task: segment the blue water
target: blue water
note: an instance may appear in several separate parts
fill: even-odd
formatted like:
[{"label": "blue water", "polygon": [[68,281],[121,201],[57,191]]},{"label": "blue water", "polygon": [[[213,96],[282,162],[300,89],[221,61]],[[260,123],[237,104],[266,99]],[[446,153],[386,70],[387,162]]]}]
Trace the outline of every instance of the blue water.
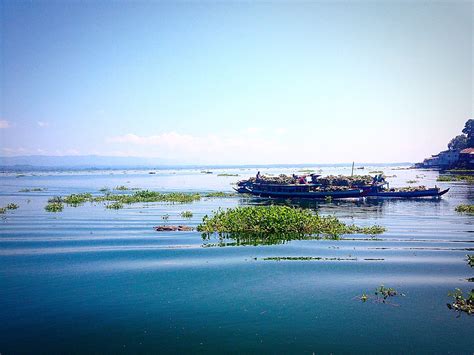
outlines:
[{"label": "blue water", "polygon": [[[197,225],[205,215],[217,209],[249,204],[266,204],[269,200],[237,197],[224,199],[208,198],[189,204],[154,203],[130,205],[121,210],[108,210],[101,204],[66,207],[60,214],[43,211],[47,199],[53,196],[81,192],[101,194],[98,189],[123,185],[160,191],[232,191],[232,182],[256,173],[255,169],[213,169],[214,174],[201,174],[199,170],[185,169],[158,171],[153,175],[144,170],[22,172],[25,176],[9,173],[0,174],[0,207],[14,201],[21,206],[0,216],[0,353],[83,353],[116,352],[289,353],[474,353],[474,316],[459,315],[447,308],[448,292],[458,287],[466,292],[474,287],[467,279],[474,276],[474,270],[466,262],[466,254],[474,254],[474,218],[453,211],[459,203],[474,203],[474,185],[463,183],[436,183],[437,171],[395,170],[391,167],[367,167],[363,172],[382,170],[388,175],[398,175],[389,179],[392,186],[401,186],[413,178],[423,185],[449,187],[450,191],[442,200],[362,200],[292,203],[325,215],[334,214],[346,222],[361,225],[380,224],[388,229],[377,241],[358,234],[339,241],[316,240],[294,241],[280,245],[208,247],[198,232],[155,232],[153,226],[164,224]],[[405,295],[395,297],[387,304],[359,301],[358,296],[372,293],[381,284],[395,288]],[[271,261],[263,258],[278,256],[309,256],[347,260]],[[350,167],[316,167],[324,174],[349,174]],[[296,172],[292,169],[262,169],[262,173]],[[194,213],[191,219],[183,219],[179,214],[187,209]],[[23,188],[46,188],[41,192],[18,192]],[[240,177],[217,177],[220,172],[237,173]],[[164,214],[170,215],[168,222],[161,219]]]}]

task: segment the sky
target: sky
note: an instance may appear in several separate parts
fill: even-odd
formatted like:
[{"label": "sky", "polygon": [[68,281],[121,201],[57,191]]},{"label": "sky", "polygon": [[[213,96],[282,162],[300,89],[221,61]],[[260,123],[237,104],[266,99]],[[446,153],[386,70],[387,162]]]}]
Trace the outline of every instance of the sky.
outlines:
[{"label": "sky", "polygon": [[0,155],[90,155],[156,157],[179,163],[237,164],[379,162],[415,162],[445,149],[450,139],[460,133],[466,120],[473,117],[473,2],[361,1],[331,2],[268,1],[264,2],[100,1],[5,1],[0,2],[1,37],[0,58]]}]

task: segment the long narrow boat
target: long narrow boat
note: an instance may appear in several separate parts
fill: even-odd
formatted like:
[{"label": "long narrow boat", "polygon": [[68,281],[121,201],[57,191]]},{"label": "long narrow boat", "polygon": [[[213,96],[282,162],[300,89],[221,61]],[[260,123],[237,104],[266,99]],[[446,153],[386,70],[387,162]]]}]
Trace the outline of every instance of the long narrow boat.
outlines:
[{"label": "long narrow boat", "polygon": [[235,191],[242,193],[247,193],[261,197],[284,198],[293,198],[316,199],[324,199],[329,197],[333,199],[350,198],[358,198],[362,197],[367,193],[362,189],[343,189],[321,190],[319,185],[315,184],[284,184],[251,183],[241,186]]},{"label": "long narrow boat", "polygon": [[376,189],[368,190],[366,197],[385,197],[406,198],[410,198],[433,197],[440,197],[448,192],[450,188],[443,190],[437,187],[431,188],[423,190],[405,191],[398,191],[395,189]]}]

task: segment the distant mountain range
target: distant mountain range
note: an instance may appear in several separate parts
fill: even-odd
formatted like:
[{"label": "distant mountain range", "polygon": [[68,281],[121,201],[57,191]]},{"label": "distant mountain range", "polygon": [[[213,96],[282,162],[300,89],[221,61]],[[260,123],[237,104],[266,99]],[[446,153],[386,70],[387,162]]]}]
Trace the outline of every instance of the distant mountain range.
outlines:
[{"label": "distant mountain range", "polygon": [[[0,157],[0,166],[4,169],[21,170],[51,168],[64,168],[81,169],[94,168],[98,169],[103,168],[152,168],[154,169],[187,167],[185,168],[200,167],[216,168],[233,167],[291,167],[295,166],[302,167],[331,166],[347,166],[352,164],[352,162],[332,164],[250,164],[246,165],[240,164],[185,164],[169,160],[157,158],[131,157],[101,156],[96,155],[76,156],[57,156],[34,155],[30,156],[18,156]],[[356,163],[356,166],[392,166],[409,165],[412,163],[406,162],[400,162],[398,163]]]},{"label": "distant mountain range", "polygon": [[166,165],[169,165],[173,162],[162,159],[156,158],[124,157],[91,155],[79,156],[57,156],[33,155],[31,156],[20,156],[0,157],[0,166],[7,167],[19,166],[42,167],[75,167],[79,168],[94,167],[150,167]]}]

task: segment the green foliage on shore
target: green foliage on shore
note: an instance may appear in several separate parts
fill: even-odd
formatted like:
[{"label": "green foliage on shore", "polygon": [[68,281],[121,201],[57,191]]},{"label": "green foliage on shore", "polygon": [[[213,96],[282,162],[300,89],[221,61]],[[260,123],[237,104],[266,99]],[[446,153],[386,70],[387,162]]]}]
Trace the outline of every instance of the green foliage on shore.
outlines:
[{"label": "green foliage on shore", "polygon": [[358,233],[374,235],[382,233],[386,230],[381,226],[361,227],[353,225],[346,225],[333,216],[320,216],[307,210],[285,206],[245,206],[224,210],[220,209],[210,217],[206,215],[197,230],[203,233],[204,239],[214,233],[218,233],[221,236],[237,237],[241,238],[254,237],[258,241],[275,238],[284,240],[320,238],[337,239],[342,235]]},{"label": "green foliage on shore", "polygon": [[474,205],[460,204],[462,205],[458,205],[455,209],[455,211],[461,213],[474,214]]},{"label": "green foliage on shore", "polygon": [[60,212],[63,210],[63,206],[64,207],[62,202],[50,202],[45,206],[45,210],[48,212]]}]

